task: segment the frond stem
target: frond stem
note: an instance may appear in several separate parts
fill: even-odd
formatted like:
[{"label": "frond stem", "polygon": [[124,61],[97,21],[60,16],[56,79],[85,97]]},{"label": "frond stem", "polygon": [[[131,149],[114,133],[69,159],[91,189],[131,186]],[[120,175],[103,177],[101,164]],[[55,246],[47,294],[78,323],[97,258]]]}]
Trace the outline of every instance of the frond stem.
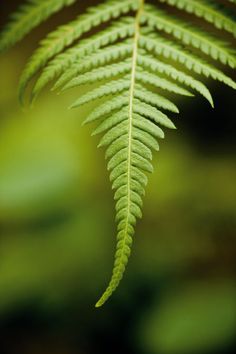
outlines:
[{"label": "frond stem", "polygon": [[[127,235],[128,231],[129,221],[130,208],[131,200],[131,164],[132,142],[132,138],[133,116],[133,105],[135,85],[135,81],[137,62],[138,49],[138,45],[140,34],[140,18],[142,14],[144,8],[144,4],[145,0],[140,0],[140,5],[136,15],[135,22],[135,32],[133,49],[132,64],[131,81],[129,97],[130,97],[129,106],[129,124],[128,141],[128,145],[127,174],[127,181],[128,201],[127,216],[126,221],[125,234]],[[125,245],[125,239],[124,242]]]},{"label": "frond stem", "polygon": [[[125,222],[124,233],[124,237],[122,241],[122,247],[121,245],[120,250],[121,258],[125,251],[125,248],[129,234],[128,229],[129,229],[131,209],[131,171],[132,139],[133,117],[133,113],[135,82],[136,70],[137,64],[138,48],[138,44],[140,36],[140,21],[142,13],[144,8],[144,4],[145,0],[139,0],[139,5],[134,21],[135,32],[134,37],[132,59],[132,66],[130,84],[129,97],[128,118],[129,122],[128,129],[128,145],[127,168],[127,214]],[[102,306],[107,300],[118,285],[123,275],[122,264],[120,264],[116,269],[116,274],[113,273],[111,280],[105,292],[98,301],[95,306],[98,307]],[[116,275],[119,274],[119,276]]]}]

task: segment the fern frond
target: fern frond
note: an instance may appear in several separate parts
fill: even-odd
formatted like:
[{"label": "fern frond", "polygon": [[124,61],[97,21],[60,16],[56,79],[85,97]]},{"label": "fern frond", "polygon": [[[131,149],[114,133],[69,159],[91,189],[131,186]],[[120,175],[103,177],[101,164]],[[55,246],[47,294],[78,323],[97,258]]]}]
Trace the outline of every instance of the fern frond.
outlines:
[{"label": "fern frond", "polygon": [[[148,180],[146,174],[153,172],[152,159],[153,151],[159,151],[159,141],[165,137],[165,128],[176,129],[174,124],[166,112],[179,113],[178,107],[173,103],[173,98],[179,95],[190,97],[197,93],[203,96],[213,107],[213,99],[202,78],[217,80],[236,90],[236,83],[216,66],[221,63],[223,67],[236,68],[236,58],[230,45],[211,34],[203,27],[200,31],[194,22],[197,18],[202,19],[203,25],[209,22],[208,27],[224,31],[235,36],[235,22],[225,10],[225,6],[218,6],[211,0],[160,0],[155,2],[147,0],[108,0],[92,8],[74,20],[50,33],[42,42],[26,66],[21,78],[19,92],[22,101],[29,81],[39,74],[31,93],[31,100],[35,98],[48,83],[55,80],[53,88],[62,91],[83,86],[83,92],[71,106],[73,108],[93,102],[95,106],[84,119],[83,124],[93,123],[98,125],[92,130],[92,135],[102,134],[98,146],[106,149],[105,156],[116,203],[117,245],[111,278],[105,291],[95,306],[102,306],[116,289],[123,276],[130,254],[136,220],[142,216],[143,197]],[[165,2],[168,8],[174,7],[178,10],[169,13],[161,10]],[[24,21],[25,12],[16,21]],[[39,0],[31,1],[39,6]],[[62,3],[67,4],[74,2],[69,0]],[[14,40],[21,38],[16,35]],[[56,8],[50,10],[52,14]]]},{"label": "fern frond", "polygon": [[95,135],[100,134],[111,128],[121,122],[126,119],[126,107],[124,107],[117,112],[111,115],[102,121],[96,128],[92,133],[92,135]]},{"label": "fern frond", "polygon": [[146,12],[142,15],[142,20],[147,22],[149,26],[165,32],[172,35],[182,43],[185,45],[190,45],[194,48],[198,49],[213,59],[218,60],[222,63],[231,67],[231,68],[235,68],[236,64],[236,60],[235,56],[231,54],[227,47],[225,43],[221,41],[217,38],[214,38],[205,33],[203,33],[196,28],[192,26],[191,27],[186,23],[169,16],[163,11],[158,10],[153,6],[150,5],[150,8],[148,7]]},{"label": "fern frond", "polygon": [[79,106],[90,102],[102,97],[110,95],[114,95],[128,89],[130,85],[130,82],[128,77],[121,79],[114,82],[110,82],[100,86],[99,87],[94,89],[83,95],[71,105],[71,108],[75,108],[79,107]]},{"label": "fern frond", "polygon": [[[139,43],[140,47],[145,49],[152,54],[161,55],[165,58],[169,58],[185,66],[188,70],[196,73],[197,74],[206,76],[219,81],[229,86],[234,89],[236,89],[236,84],[231,78],[227,76],[219,70],[209,64],[202,59],[192,54],[186,50],[184,50],[179,46],[173,42],[165,39],[155,34],[149,34],[148,36],[146,35],[141,36]],[[158,40],[158,47],[156,44]]]},{"label": "fern frond", "polygon": [[119,1],[115,0],[105,4],[101,4],[96,7],[96,9],[92,8],[84,15],[80,16],[75,20],[63,26],[61,26],[53,32],[52,32],[41,42],[41,46],[37,49],[31,58],[22,75],[19,91],[19,95],[22,102],[23,99],[23,94],[28,83],[39,70],[52,58],[63,51],[67,47],[77,40],[85,33],[104,22],[108,22],[109,20],[120,16],[120,14],[128,12],[136,6],[136,2],[129,0]]},{"label": "fern frond", "polygon": [[154,106],[170,111],[175,113],[179,113],[179,111],[176,105],[171,101],[164,97],[159,94],[151,92],[141,85],[137,84],[134,96],[140,100],[142,100],[153,107]]},{"label": "fern frond", "polygon": [[75,87],[107,79],[111,79],[112,77],[124,74],[131,71],[131,63],[130,59],[125,61],[125,60],[121,63],[117,63],[105,66],[104,68],[97,68],[93,70],[74,78],[65,85],[61,90],[62,91]]},{"label": "fern frond", "polygon": [[147,55],[139,55],[138,60],[139,65],[143,67],[146,70],[151,70],[151,71],[167,75],[168,76],[172,79],[178,81],[178,82],[195,90],[208,100],[212,107],[214,106],[212,97],[209,91],[205,85],[191,76],[186,74],[183,72],[176,69],[172,66],[164,63],[160,61],[149,56],[145,53]]},{"label": "fern frond", "polygon": [[63,86],[72,79],[77,77],[81,73],[89,72],[91,70],[100,67],[104,67],[106,65],[118,60],[122,60],[128,57],[130,58],[132,51],[132,44],[126,40],[122,41],[123,42],[112,46],[113,45],[98,50],[91,54],[80,59],[75,61],[65,72],[63,72],[54,85],[52,89],[53,90],[57,89]]},{"label": "fern frond", "polygon": [[[131,37],[133,34],[133,27],[129,18],[124,21],[118,22],[114,25],[108,29],[106,29],[90,39],[85,40],[73,48],[68,50],[61,54],[57,56],[44,68],[43,72],[36,83],[32,93],[32,100],[36,98],[40,91],[51,81],[57,77],[68,67],[76,60],[80,59],[79,58],[94,52],[96,50],[108,44],[114,43],[114,42],[125,37]],[[26,71],[26,77],[27,78],[23,77],[20,84],[20,98],[24,93],[24,89],[31,78]]]},{"label": "fern frond", "polygon": [[25,4],[21,5],[17,11],[11,15],[10,20],[4,30],[1,34],[0,45],[0,52],[1,52],[11,47],[26,36],[31,30],[41,24],[43,21],[47,20],[50,16],[59,11],[64,7],[72,5],[77,0],[28,0]]},{"label": "fern frond", "polygon": [[[219,11],[219,6],[215,1],[193,0],[158,0],[161,2],[169,4],[169,5],[177,7],[179,10],[183,10],[190,14],[192,14],[197,17],[201,18],[214,25],[217,29],[222,29],[232,34],[236,38],[236,25],[233,19],[226,15],[223,10]],[[232,3],[235,0],[231,0]]]},{"label": "fern frond", "polygon": [[87,117],[84,121],[83,124],[85,124],[101,119],[115,111],[120,109],[124,106],[128,104],[129,98],[128,96],[123,94],[124,95],[118,95],[111,99],[110,99],[108,103],[107,101],[96,107]]},{"label": "fern frond", "polygon": [[[163,113],[154,107],[153,107],[139,99],[134,99],[135,103],[133,111],[139,114],[139,121],[141,121],[141,117],[145,117],[149,118],[155,122],[157,124],[163,125],[163,126],[171,129],[175,129],[175,127],[171,120]],[[160,129],[157,127],[156,127],[156,128]]]},{"label": "fern frond", "polygon": [[155,74],[142,70],[143,71],[138,71],[136,74],[136,78],[137,82],[141,82],[142,83],[151,85],[157,88],[160,88],[164,90],[185,96],[193,96],[193,94],[189,92],[189,91],[175,83],[172,82],[164,78],[159,77]]}]

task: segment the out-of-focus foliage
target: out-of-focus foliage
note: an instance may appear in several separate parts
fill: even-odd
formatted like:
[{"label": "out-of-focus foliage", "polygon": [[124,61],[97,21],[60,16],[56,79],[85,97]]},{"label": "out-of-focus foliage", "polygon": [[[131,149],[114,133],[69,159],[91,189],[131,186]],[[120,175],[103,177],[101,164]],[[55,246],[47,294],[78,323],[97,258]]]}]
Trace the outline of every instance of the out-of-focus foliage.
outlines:
[{"label": "out-of-focus foliage", "polygon": [[0,44],[1,51],[7,49],[12,46],[26,36],[29,32],[51,16],[55,13],[61,10],[63,7],[72,5],[76,0],[31,0],[22,4],[18,10],[13,14],[11,14],[9,21],[1,37]]},{"label": "out-of-focus foliage", "polygon": [[223,348],[226,343],[234,338],[236,325],[236,284],[231,281],[220,281],[199,282],[187,285],[169,294],[164,298],[162,304],[158,303],[156,307],[154,306],[144,320],[140,329],[143,340],[140,344],[148,349],[149,353],[169,353],[167,354],[208,352],[211,348]]},{"label": "out-of-focus foliage", "polygon": [[51,210],[66,209],[73,199],[73,195],[78,192],[77,179],[79,166],[78,155],[75,150],[69,139],[60,127],[55,128],[45,120],[32,122],[21,117],[16,124],[11,124],[1,133],[0,148],[0,163],[1,167],[0,176],[0,193],[1,197],[0,206],[0,219],[4,221],[15,219],[21,219],[25,218],[30,219],[41,214],[45,215],[49,214]]}]

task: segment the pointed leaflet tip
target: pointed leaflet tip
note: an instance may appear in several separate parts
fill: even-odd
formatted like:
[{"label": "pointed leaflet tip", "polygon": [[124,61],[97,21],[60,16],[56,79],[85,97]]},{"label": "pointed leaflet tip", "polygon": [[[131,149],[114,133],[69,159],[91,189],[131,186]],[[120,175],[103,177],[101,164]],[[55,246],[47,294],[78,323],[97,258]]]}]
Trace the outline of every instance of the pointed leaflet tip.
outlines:
[{"label": "pointed leaflet tip", "polygon": [[210,93],[210,97],[209,100],[208,100],[212,108],[214,108],[214,102],[212,97]]},{"label": "pointed leaflet tip", "polygon": [[211,93],[206,86],[205,88],[204,86],[204,92],[201,93],[206,99],[210,104],[212,108],[214,108],[214,104],[213,99]]},{"label": "pointed leaflet tip", "polygon": [[75,103],[77,102],[75,102],[68,107],[70,109],[78,108],[77,107],[79,106]]},{"label": "pointed leaflet tip", "polygon": [[107,289],[96,303],[95,305],[95,309],[96,308],[102,307],[106,302],[111,295],[112,293],[110,290],[107,294]]},{"label": "pointed leaflet tip", "polygon": [[102,306],[102,303],[101,305],[99,301],[95,304],[95,308],[98,308]]}]

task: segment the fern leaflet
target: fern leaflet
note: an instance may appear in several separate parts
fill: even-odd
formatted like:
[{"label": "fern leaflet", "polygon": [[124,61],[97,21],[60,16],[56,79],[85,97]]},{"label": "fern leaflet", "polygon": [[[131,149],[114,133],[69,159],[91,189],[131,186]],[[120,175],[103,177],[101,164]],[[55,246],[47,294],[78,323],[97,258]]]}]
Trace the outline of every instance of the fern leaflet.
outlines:
[{"label": "fern leaflet", "polygon": [[63,8],[63,7],[72,5],[77,0],[29,0],[19,8],[18,11],[12,14],[9,22],[1,36],[0,45],[0,52],[7,49],[12,46],[23,38],[34,28],[50,17],[53,14],[57,12]]}]

